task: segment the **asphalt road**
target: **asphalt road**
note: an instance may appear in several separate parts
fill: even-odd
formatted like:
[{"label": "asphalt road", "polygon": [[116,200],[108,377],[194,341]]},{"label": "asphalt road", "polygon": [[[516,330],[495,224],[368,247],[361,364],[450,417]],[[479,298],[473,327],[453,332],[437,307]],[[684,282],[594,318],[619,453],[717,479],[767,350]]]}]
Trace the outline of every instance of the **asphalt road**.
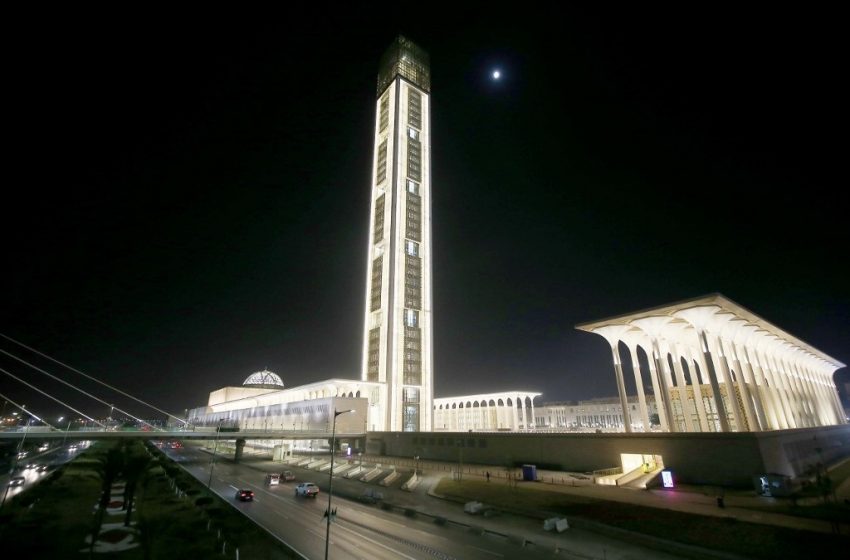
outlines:
[{"label": "asphalt road", "polygon": [[[50,448],[42,452],[35,450],[29,451],[26,457],[18,459],[10,477],[9,470],[4,469],[0,478],[0,498],[2,498],[2,492],[8,487],[8,491],[6,495],[7,500],[11,498],[43,480],[56,467],[70,460],[90,444],[86,442],[74,442],[73,449],[71,444],[61,445],[52,444]],[[25,483],[20,486],[8,486],[11,477],[25,477]],[[33,468],[27,468],[29,464],[42,465],[47,465],[49,470],[40,472]]]},{"label": "asphalt road", "polygon": [[[602,559],[665,559],[674,557],[662,553],[588,533],[572,531],[562,537],[535,537],[535,545],[523,547],[520,540],[487,533],[473,532],[456,524],[436,525],[432,518],[424,516],[409,517],[338,496],[336,490],[338,486],[344,491],[346,485],[359,485],[360,492],[367,487],[361,483],[334,478],[333,506],[337,511],[337,517],[332,524],[329,557],[339,559],[450,559],[467,560],[513,558],[532,560],[544,558]],[[327,507],[327,474],[289,467],[296,475],[296,481],[269,488],[264,485],[263,470],[219,458],[216,462],[212,479],[212,489],[251,519],[310,560],[324,558],[325,534],[325,511]],[[209,479],[211,455],[194,447],[165,451],[205,485]],[[304,481],[314,481],[323,489],[317,499],[294,496],[294,485]],[[504,533],[509,535],[528,530],[537,522],[506,518],[496,522],[504,524]],[[238,488],[252,489],[255,493],[254,502],[239,502],[234,498]],[[422,498],[405,492],[407,500],[413,504]]]}]

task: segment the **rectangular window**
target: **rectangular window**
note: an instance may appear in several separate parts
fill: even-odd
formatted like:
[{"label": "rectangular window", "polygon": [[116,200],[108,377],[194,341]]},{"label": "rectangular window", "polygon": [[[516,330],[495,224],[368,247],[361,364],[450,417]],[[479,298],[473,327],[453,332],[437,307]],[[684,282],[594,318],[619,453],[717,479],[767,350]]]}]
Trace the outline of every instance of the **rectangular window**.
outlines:
[{"label": "rectangular window", "polygon": [[415,182],[412,180],[408,179],[407,182],[407,189],[409,193],[417,195],[419,194],[419,185]]},{"label": "rectangular window", "polygon": [[419,138],[419,131],[413,128],[409,127],[408,130],[408,134],[409,138],[416,140],[420,139]]},{"label": "rectangular window", "polygon": [[405,243],[405,248],[407,255],[414,256],[418,256],[418,252],[419,248],[418,243],[411,241],[407,240]]},{"label": "rectangular window", "polygon": [[376,201],[375,206],[374,228],[373,243],[377,243],[384,239],[384,234],[385,196],[381,195]]},{"label": "rectangular window", "polygon": [[373,262],[371,276],[370,305],[370,310],[373,311],[380,309],[381,305],[382,277],[383,267],[382,268],[383,256],[378,256]]},{"label": "rectangular window", "polygon": [[381,100],[380,105],[380,109],[379,130],[382,132],[387,128],[389,119],[389,97],[387,93]]},{"label": "rectangular window", "polygon": [[378,156],[376,180],[376,184],[380,184],[385,181],[387,173],[387,141],[386,139],[378,146]]},{"label": "rectangular window", "polygon": [[410,327],[418,327],[418,311],[411,309],[404,309],[404,318],[405,326]]}]

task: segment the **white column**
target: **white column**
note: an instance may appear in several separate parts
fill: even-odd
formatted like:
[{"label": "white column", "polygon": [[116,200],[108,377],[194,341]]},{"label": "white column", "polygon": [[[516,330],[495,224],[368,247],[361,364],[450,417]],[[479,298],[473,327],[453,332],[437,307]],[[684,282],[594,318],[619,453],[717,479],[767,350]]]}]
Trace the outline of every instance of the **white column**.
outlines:
[{"label": "white column", "polygon": [[803,426],[810,427],[815,425],[813,416],[809,410],[806,393],[798,377],[788,363],[786,359],[786,351],[784,341],[778,340],[774,354],[774,358],[778,366],[783,372],[788,380],[798,408]]},{"label": "white column", "polygon": [[647,406],[644,386],[640,370],[640,366],[636,350],[637,344],[634,340],[626,339],[625,341],[629,349],[636,386],[638,394],[639,407],[644,428],[644,432],[650,432],[650,427],[649,416]]},{"label": "white column", "polygon": [[820,412],[817,405],[817,397],[807,374],[799,367],[798,358],[800,351],[797,347],[790,344],[786,346],[785,361],[788,367],[798,379],[802,387],[809,412],[810,421],[813,426],[818,426],[823,425]]},{"label": "white column", "polygon": [[738,401],[737,394],[734,383],[720,339],[716,334],[709,337],[714,350],[713,354],[716,361],[716,365],[719,365],[723,378],[726,389],[727,401],[736,425],[736,431],[746,431],[744,420],[740,405]]},{"label": "white column", "polygon": [[619,342],[622,336],[633,327],[625,325],[612,325],[595,329],[593,332],[602,336],[607,340],[611,348],[613,362],[619,398],[623,411],[624,424],[626,433],[630,433],[632,429],[629,414],[627,408],[628,407],[627,398],[622,369],[621,358],[619,351]]},{"label": "white column", "polygon": [[715,314],[720,311],[720,307],[713,305],[705,305],[676,311],[673,315],[686,321],[693,327],[697,335],[699,351],[697,355],[700,361],[700,369],[706,373],[709,379],[722,432],[730,431],[726,408],[722,399],[718,379],[706,333],[706,328],[712,321]]},{"label": "white column", "polygon": [[533,399],[535,398],[532,396],[528,398],[530,398],[531,410],[531,415],[532,425],[531,423],[532,430],[536,430],[536,422],[534,404]]},{"label": "white column", "polygon": [[783,401],[786,412],[786,416],[790,424],[789,428],[800,428],[802,425],[797,409],[793,402],[793,395],[782,372],[777,368],[771,354],[772,349],[768,346],[761,356],[763,362],[767,365],[767,369],[771,374],[776,382],[776,386]]},{"label": "white column", "polygon": [[762,431],[772,427],[778,427],[778,421],[775,416],[771,399],[767,392],[767,387],[763,376],[760,371],[756,372],[754,368],[747,349],[753,335],[758,329],[756,325],[745,324],[737,332],[733,342],[736,356],[742,365],[747,380],[751,382],[751,392]]},{"label": "white column", "polygon": [[679,431],[672,409],[669,388],[671,384],[670,376],[666,365],[662,364],[659,343],[659,339],[663,337],[664,329],[674,318],[667,316],[650,316],[632,320],[631,324],[643,331],[650,338],[651,350],[648,354],[651,372],[653,373],[653,378],[657,377],[657,384],[661,391],[656,394],[656,403],[660,398],[659,417],[663,409],[666,418],[667,430],[673,432]]},{"label": "white column", "polygon": [[722,348],[728,364],[728,360],[731,359],[735,377],[736,384],[741,396],[742,408],[743,415],[746,420],[748,431],[760,431],[760,427],[753,406],[749,389],[743,369],[735,351],[733,342],[728,338],[719,338],[718,343]]},{"label": "white column", "polygon": [[515,394],[514,397],[511,402],[512,402],[512,431],[519,431],[519,426],[517,414],[517,402]]},{"label": "white column", "polygon": [[750,359],[757,369],[764,377],[766,381],[767,392],[774,407],[779,425],[778,429],[787,429],[793,427],[793,421],[784,400],[781,389],[773,375],[769,365],[763,358],[761,353],[762,341],[757,341],[750,354]]},{"label": "white column", "polygon": [[705,409],[705,404],[702,393],[701,381],[697,371],[696,362],[692,359],[691,350],[687,345],[683,344],[678,347],[681,356],[683,354],[687,362],[691,379],[691,386],[693,387],[695,404],[700,424],[700,431],[706,432],[711,431]]},{"label": "white column", "polygon": [[677,357],[672,348],[665,344],[664,351],[664,360],[665,366],[668,362],[667,356],[668,352],[673,358],[673,369],[675,373],[677,382],[677,387],[684,423],[688,432],[695,432],[692,416],[690,408],[690,400],[688,396],[687,385],[681,365],[681,361]]}]

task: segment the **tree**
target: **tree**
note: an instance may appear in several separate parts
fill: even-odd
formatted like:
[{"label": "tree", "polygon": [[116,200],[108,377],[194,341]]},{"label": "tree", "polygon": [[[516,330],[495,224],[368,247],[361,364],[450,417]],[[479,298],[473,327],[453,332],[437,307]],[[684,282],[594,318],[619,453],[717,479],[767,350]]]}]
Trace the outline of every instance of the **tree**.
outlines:
[{"label": "tree", "polygon": [[126,511],[124,526],[130,525],[136,489],[140,481],[144,479],[149,471],[152,461],[149,455],[144,453],[134,453],[128,456],[125,463],[123,471],[125,480],[124,501],[124,507]]},{"label": "tree", "polygon": [[117,447],[112,447],[105,454],[98,457],[99,464],[95,469],[101,480],[101,495],[98,504],[98,508],[95,519],[91,537],[90,551],[90,556],[93,556],[96,542],[101,529],[106,509],[110,501],[112,485],[121,473],[124,467],[124,460],[125,458],[123,450]]}]

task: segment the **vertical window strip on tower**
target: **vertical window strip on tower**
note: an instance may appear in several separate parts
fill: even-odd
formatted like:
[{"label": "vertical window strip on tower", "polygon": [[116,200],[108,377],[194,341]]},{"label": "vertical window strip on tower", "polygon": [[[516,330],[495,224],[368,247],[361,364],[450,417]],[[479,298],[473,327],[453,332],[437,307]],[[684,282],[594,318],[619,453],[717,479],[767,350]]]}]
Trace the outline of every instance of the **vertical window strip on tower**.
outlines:
[{"label": "vertical window strip on tower", "polygon": [[407,235],[406,233],[406,238],[416,241],[421,241],[421,197],[408,192],[407,199],[406,226]]},{"label": "vertical window strip on tower", "polygon": [[419,390],[415,388],[405,387],[403,390],[403,412],[402,427],[404,431],[419,431],[419,403],[420,399]]},{"label": "vertical window strip on tower", "polygon": [[422,271],[421,258],[409,255],[405,255],[405,307],[413,309],[421,309],[421,287]]},{"label": "vertical window strip on tower", "polygon": [[375,205],[374,228],[373,243],[377,243],[384,239],[384,234],[385,196],[381,195],[376,201]]},{"label": "vertical window strip on tower", "polygon": [[421,144],[418,140],[408,137],[407,142],[407,154],[408,176],[410,178],[417,181],[421,181]]},{"label": "vertical window strip on tower", "polygon": [[380,334],[380,326],[369,330],[369,344],[368,351],[367,374],[367,381],[378,381],[379,375]]},{"label": "vertical window strip on tower", "polygon": [[379,145],[378,152],[378,161],[376,179],[376,184],[380,184],[385,181],[387,173],[387,141],[386,139]]},{"label": "vertical window strip on tower", "polygon": [[412,126],[421,130],[421,115],[422,111],[421,104],[421,94],[417,91],[411,88],[408,88],[408,123]]},{"label": "vertical window strip on tower", "polygon": [[373,311],[380,309],[381,303],[382,279],[382,268],[383,256],[378,256],[373,262],[371,278],[370,306],[370,310]]},{"label": "vertical window strip on tower", "polygon": [[389,121],[389,95],[385,94],[382,98],[380,103],[379,120],[379,131],[382,132],[387,128]]}]

